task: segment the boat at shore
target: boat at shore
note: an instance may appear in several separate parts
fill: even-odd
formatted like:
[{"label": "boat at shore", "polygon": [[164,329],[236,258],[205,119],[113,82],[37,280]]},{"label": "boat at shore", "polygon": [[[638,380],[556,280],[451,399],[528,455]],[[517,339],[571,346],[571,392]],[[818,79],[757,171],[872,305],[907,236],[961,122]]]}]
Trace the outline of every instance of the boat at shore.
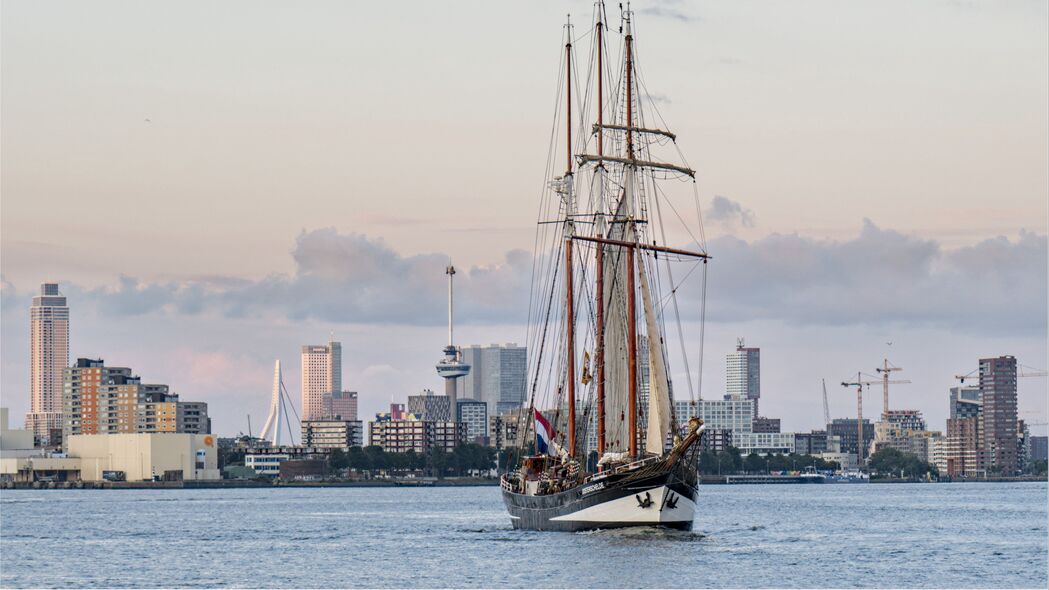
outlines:
[{"label": "boat at shore", "polygon": [[[628,9],[621,14],[618,30],[608,28],[604,4],[597,2],[592,25],[579,37],[591,40],[590,65],[579,69],[574,58],[575,28],[564,26],[564,51],[558,78],[560,102],[554,119],[564,124],[565,142],[552,142],[537,231],[530,315],[529,349],[538,353],[529,365],[530,403],[518,426],[522,440],[534,439],[534,446],[515,468],[501,476],[502,495],[514,528],[549,531],[576,531],[649,525],[690,531],[695,517],[700,443],[705,428],[692,410],[687,416],[676,415],[669,365],[667,316],[676,322],[688,393],[694,410],[699,392],[693,385],[677,299],[678,289],[695,273],[702,278],[702,309],[705,314],[706,250],[701,225],[685,224],[679,213],[686,209],[673,193],[684,185],[687,205],[699,207],[694,171],[688,167],[676,146],[676,135],[667,130],[637,67],[633,14]],[[685,248],[668,246],[662,211],[672,211],[686,228],[671,235],[692,240]],[[616,67],[608,67],[606,42],[611,34],[619,42],[622,59]],[[579,71],[589,72],[582,90],[577,87]],[[680,163],[664,158],[660,152],[670,152]],[[700,371],[702,375],[702,330],[700,326]]]}]

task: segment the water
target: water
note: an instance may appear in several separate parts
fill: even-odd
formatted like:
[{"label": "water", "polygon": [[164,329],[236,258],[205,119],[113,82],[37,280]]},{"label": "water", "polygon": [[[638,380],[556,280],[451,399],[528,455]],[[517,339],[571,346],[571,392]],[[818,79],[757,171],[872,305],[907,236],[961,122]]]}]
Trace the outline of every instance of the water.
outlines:
[{"label": "water", "polygon": [[3,491],[0,495],[0,586],[9,587],[391,587],[989,587],[1047,588],[1047,487],[1045,483],[963,484],[702,486],[695,533],[639,529],[585,533],[538,533],[511,530],[497,488],[319,488],[307,489]]}]

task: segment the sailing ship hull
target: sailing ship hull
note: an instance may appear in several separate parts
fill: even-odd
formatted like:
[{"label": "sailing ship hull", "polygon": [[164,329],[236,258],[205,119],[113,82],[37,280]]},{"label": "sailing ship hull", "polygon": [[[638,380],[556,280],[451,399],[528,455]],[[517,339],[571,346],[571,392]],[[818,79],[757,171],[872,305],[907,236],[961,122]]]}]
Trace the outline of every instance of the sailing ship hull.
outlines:
[{"label": "sailing ship hull", "polygon": [[666,471],[641,478],[633,478],[625,474],[592,481],[568,490],[548,495],[529,495],[514,493],[504,488],[503,497],[515,529],[574,532],[590,530],[646,526],[654,526],[688,531],[692,529],[695,512],[697,489],[677,476],[674,471]]}]

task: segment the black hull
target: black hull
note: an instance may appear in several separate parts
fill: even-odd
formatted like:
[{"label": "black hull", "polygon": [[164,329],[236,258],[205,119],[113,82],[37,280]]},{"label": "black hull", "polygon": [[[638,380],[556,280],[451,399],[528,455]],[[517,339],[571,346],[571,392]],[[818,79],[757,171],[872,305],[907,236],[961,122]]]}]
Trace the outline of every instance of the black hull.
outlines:
[{"label": "black hull", "polygon": [[697,490],[673,469],[639,477],[630,472],[592,481],[568,490],[553,494],[535,496],[514,493],[503,488],[503,498],[515,529],[574,532],[590,530],[645,526],[652,526],[681,530],[692,530]]}]

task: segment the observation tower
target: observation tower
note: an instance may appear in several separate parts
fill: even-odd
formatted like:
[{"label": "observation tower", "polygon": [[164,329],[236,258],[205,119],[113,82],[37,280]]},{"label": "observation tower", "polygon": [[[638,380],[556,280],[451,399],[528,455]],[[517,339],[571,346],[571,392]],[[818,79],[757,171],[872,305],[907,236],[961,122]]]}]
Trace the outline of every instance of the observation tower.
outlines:
[{"label": "observation tower", "polygon": [[449,399],[451,420],[457,424],[458,420],[456,391],[457,379],[468,374],[470,369],[470,365],[463,363],[459,349],[453,344],[453,287],[455,268],[449,263],[445,270],[448,277],[448,345],[443,349],[444,357],[436,364],[436,370],[439,376],[445,380],[445,394]]}]

